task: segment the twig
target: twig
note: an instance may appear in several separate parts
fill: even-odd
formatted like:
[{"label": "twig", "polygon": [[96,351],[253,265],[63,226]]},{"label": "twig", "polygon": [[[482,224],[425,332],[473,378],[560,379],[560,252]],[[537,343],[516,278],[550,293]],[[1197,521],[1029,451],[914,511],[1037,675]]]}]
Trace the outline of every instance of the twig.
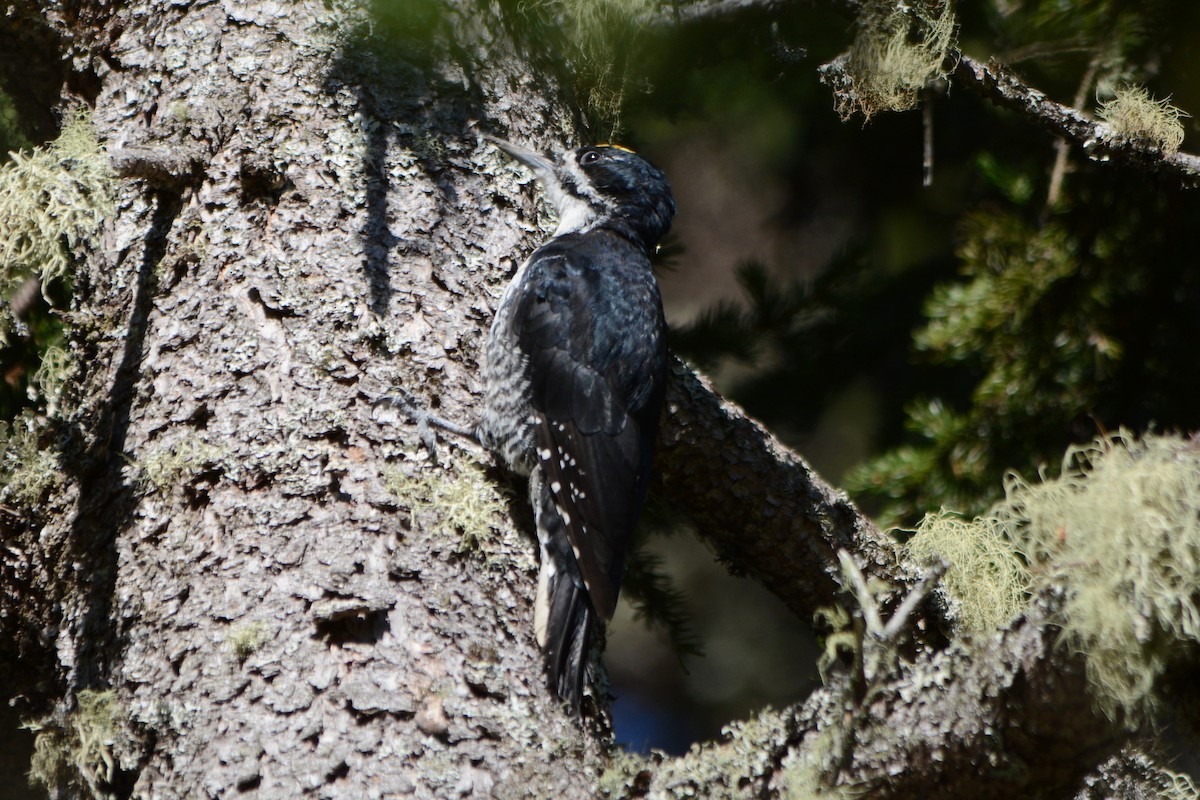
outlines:
[{"label": "twig", "polygon": [[933,104],[934,92],[928,83],[922,90],[923,97],[922,108],[923,134],[923,186],[927,188],[931,186],[933,181],[934,147],[933,134],[934,127]]},{"label": "twig", "polygon": [[947,570],[949,565],[946,561],[940,559],[928,568],[928,570],[922,579],[909,593],[896,610],[883,630],[883,635],[886,641],[894,641],[908,624],[909,620],[913,613],[925,600]]},{"label": "twig", "polygon": [[[1055,161],[1051,174],[1050,184],[1047,192],[1046,211],[1053,209],[1058,203],[1068,163],[1069,149],[1069,144],[1066,139],[1059,137],[1055,143]],[[1091,60],[1078,89],[1072,106],[1077,109],[1082,107],[1094,81],[1102,60],[1101,53],[1096,53]]]},{"label": "twig", "polygon": [[[953,49],[947,53],[945,64],[952,79],[1049,132],[1083,148],[1089,158],[1134,166],[1144,170],[1172,175],[1189,187],[1200,184],[1200,156],[1179,152],[1164,157],[1161,150],[1147,143],[1117,136],[1108,125],[1088,118],[1079,111],[1052,100],[1017,77],[1012,72],[993,60],[983,62]],[[751,9],[772,10],[792,4],[777,0],[702,0],[646,18],[648,24],[669,25],[719,17]],[[862,0],[829,0],[829,4],[853,13],[861,13],[864,5]]]},{"label": "twig", "polygon": [[1123,163],[1176,176],[1188,187],[1200,183],[1200,156],[1179,152],[1164,157],[1161,150],[1149,144],[1116,136],[1108,125],[1089,119],[1079,111],[1051,100],[1041,92],[1030,87],[1001,65],[993,62],[983,63],[963,54],[956,54],[958,62],[952,77],[961,84],[969,86],[998,105],[1012,111],[1048,131],[1082,147],[1091,159]]}]

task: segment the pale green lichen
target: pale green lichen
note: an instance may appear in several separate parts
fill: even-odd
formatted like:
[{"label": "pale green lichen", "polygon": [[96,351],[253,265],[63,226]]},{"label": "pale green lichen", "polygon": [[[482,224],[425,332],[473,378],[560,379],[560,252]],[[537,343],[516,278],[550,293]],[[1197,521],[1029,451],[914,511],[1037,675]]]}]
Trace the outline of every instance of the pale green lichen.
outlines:
[{"label": "pale green lichen", "polygon": [[784,762],[778,782],[780,800],[854,800],[870,795],[865,787],[835,782],[838,768],[844,756],[841,738],[844,733],[828,727],[806,738],[802,747],[795,749]]},{"label": "pale green lichen", "polygon": [[53,442],[43,442],[43,438],[53,435],[29,412],[24,412],[10,422],[0,422],[0,499],[27,507],[36,506],[48,492],[61,485],[63,478],[58,451]]},{"label": "pale green lichen", "polygon": [[623,798],[633,796],[635,786],[648,775],[652,768],[650,761],[643,756],[623,750],[615,750],[611,755],[597,783],[597,788],[601,797]]},{"label": "pale green lichen", "polygon": [[74,376],[78,366],[77,362],[63,346],[51,345],[42,353],[40,366],[34,375],[28,390],[30,400],[44,407],[46,415],[56,417],[61,404],[63,390]]},{"label": "pale green lichen", "polygon": [[1063,625],[1063,642],[1086,656],[1088,676],[1100,708],[1113,718],[1135,724],[1156,707],[1159,679],[1200,644],[1200,444],[1167,436],[1150,436],[1138,441],[1119,434],[1067,451],[1060,479],[1029,485],[1012,475],[1007,486],[1007,499],[996,508],[1013,526],[1017,546],[1040,581],[1062,580],[1068,588]]},{"label": "pale green lichen", "polygon": [[862,631],[860,626],[856,626],[850,614],[842,605],[819,607],[814,613],[814,626],[819,630],[829,631],[824,635],[822,652],[817,661],[818,673],[823,683],[828,683],[830,670],[840,660],[843,652],[850,653],[856,661],[861,658]]},{"label": "pale green lichen", "polygon": [[1030,577],[1012,541],[1009,525],[996,515],[985,515],[970,521],[944,509],[939,513],[926,515],[905,545],[906,555],[917,563],[925,563],[939,555],[951,565],[942,579],[942,588],[955,607],[955,617],[964,629],[975,632],[987,632],[1004,625],[1022,609],[1026,602]]},{"label": "pale green lichen", "polygon": [[437,528],[453,530],[459,537],[453,552],[460,555],[481,552],[488,564],[499,566],[509,562],[513,554],[503,540],[502,533],[508,513],[504,491],[489,478],[482,464],[456,454],[447,465],[395,466],[384,469],[384,481],[389,490],[410,512],[413,519],[428,514],[433,516]]},{"label": "pale green lichen", "polygon": [[1098,114],[1117,135],[1133,140],[1146,142],[1157,147],[1166,155],[1171,155],[1178,151],[1184,139],[1185,131],[1181,119],[1189,116],[1180,109],[1170,104],[1169,99],[1157,100],[1143,87],[1130,85],[1118,88],[1112,99],[1101,104]]},{"label": "pale green lichen", "polygon": [[1200,796],[1200,789],[1189,775],[1172,771],[1164,768],[1160,768],[1163,776],[1169,783],[1166,789],[1159,794],[1159,800],[1197,800]]},{"label": "pale green lichen", "polygon": [[114,691],[81,690],[76,697],[76,708],[60,723],[50,717],[25,725],[36,734],[34,752],[28,777],[31,784],[44,787],[53,795],[70,791],[75,795],[86,792],[95,798],[108,798],[119,767],[115,751],[122,733],[121,716],[122,712]]},{"label": "pale green lichen", "polygon": [[239,661],[243,661],[262,647],[270,638],[270,633],[266,625],[257,621],[240,625],[233,629],[226,638],[225,642]]},{"label": "pale green lichen", "polygon": [[207,466],[217,462],[223,454],[223,450],[218,446],[193,438],[185,438],[155,452],[150,453],[136,462],[138,483],[144,488],[152,488],[159,491],[166,491],[179,484],[185,477],[197,474]]},{"label": "pale green lichen", "polygon": [[927,518],[909,546],[910,553],[939,553],[952,562],[944,587],[957,606],[963,626],[982,631],[1010,619],[1026,590],[1053,583],[1067,589],[1061,620],[1063,645],[1086,656],[1088,678],[1098,707],[1111,718],[1134,727],[1157,710],[1162,678],[1200,653],[1200,443],[1171,436],[1148,436],[1138,441],[1122,433],[1067,451],[1060,477],[1030,484],[1011,474],[1006,483],[1006,497],[986,515],[969,522],[943,514]]},{"label": "pale green lichen", "polygon": [[113,209],[113,172],[108,158],[94,131],[88,111],[76,111],[64,119],[60,136],[54,141],[26,152],[12,152],[8,163],[0,168],[0,269],[5,285],[11,286],[30,273],[39,275],[44,285],[67,274],[71,251],[81,244],[93,242],[104,219]]},{"label": "pale green lichen", "polygon": [[837,111],[845,120],[857,111],[867,119],[879,111],[900,111],[910,109],[917,104],[920,92],[928,82],[945,74],[943,65],[953,44],[956,25],[950,2],[927,1],[908,6],[887,2],[872,2],[861,17],[858,31],[846,62],[846,71],[851,81],[852,91],[839,95]]}]

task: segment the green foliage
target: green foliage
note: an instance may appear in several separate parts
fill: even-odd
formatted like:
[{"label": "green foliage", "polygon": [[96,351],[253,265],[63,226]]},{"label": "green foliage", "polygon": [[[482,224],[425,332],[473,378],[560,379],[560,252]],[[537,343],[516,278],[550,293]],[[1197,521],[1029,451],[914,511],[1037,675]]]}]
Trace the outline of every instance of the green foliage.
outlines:
[{"label": "green foliage", "polygon": [[107,155],[96,137],[88,113],[80,111],[66,117],[58,140],[25,153],[13,152],[9,162],[0,168],[0,288],[9,291],[29,274],[38,274],[45,285],[68,274],[71,250],[94,239],[104,218],[112,209],[112,171]]},{"label": "green foliage", "polygon": [[743,296],[740,300],[726,299],[704,312],[692,324],[673,332],[672,344],[686,354],[692,362],[704,368],[710,368],[721,358],[735,358],[748,365],[755,366],[768,363],[774,354],[786,348],[798,337],[808,332],[821,320],[822,310],[819,297],[808,287],[802,284],[782,285],[771,277],[760,262],[748,262],[737,269],[737,280]]},{"label": "green foliage", "polygon": [[[969,214],[962,224],[959,251],[962,280],[936,285],[924,307],[925,325],[914,333],[914,345],[928,362],[969,380],[970,392],[959,402],[936,396],[912,402],[906,408],[906,427],[916,439],[862,465],[847,477],[848,488],[887,499],[882,517],[890,521],[917,516],[923,509],[940,506],[975,513],[995,499],[1000,477],[1009,464],[1029,466],[1031,456],[1045,458],[1066,444],[1072,431],[1093,429],[1125,396],[1144,393],[1152,384],[1128,384],[1130,370],[1146,371],[1146,347],[1165,348],[1171,338],[1146,341],[1135,320],[1155,314],[1157,323],[1192,325],[1182,317],[1162,316],[1143,277],[1145,271],[1162,269],[1151,254],[1154,242],[1143,237],[1137,212],[1114,210],[1112,227],[1098,229],[1094,211],[1084,210],[1046,223],[1031,223],[1014,213],[994,210]],[[1170,383],[1177,379],[1156,367],[1145,379]],[[1173,411],[1173,403],[1163,403],[1161,409]]]},{"label": "green foliage", "polygon": [[1180,119],[1189,115],[1171,105],[1168,100],[1155,100],[1144,87],[1126,86],[1117,89],[1114,98],[1100,105],[1099,115],[1119,136],[1148,143],[1159,148],[1168,156],[1178,151],[1184,139],[1184,127]]},{"label": "green foliage", "polygon": [[679,590],[663,569],[663,560],[661,556],[647,549],[644,541],[637,544],[628,556],[626,573],[622,583],[622,598],[634,608],[635,619],[658,628],[667,634],[673,651],[682,659],[689,656],[698,657],[703,655],[703,644],[693,631],[684,593]]},{"label": "green foliage", "polygon": [[943,65],[954,40],[956,22],[949,2],[922,0],[909,6],[885,1],[869,3],[859,19],[858,31],[849,53],[847,72],[853,84],[853,92],[839,97],[838,112],[845,120],[858,111],[867,119],[881,111],[904,111],[916,106],[921,91],[929,81],[945,75]]},{"label": "green foliage", "polygon": [[903,273],[880,276],[857,249],[845,253],[829,270],[813,281],[783,280],[755,261],[738,268],[739,298],[722,301],[685,326],[671,330],[671,349],[717,378],[722,391],[735,399],[786,441],[796,445],[795,432],[819,417],[830,398],[891,354],[879,342],[905,336],[912,317],[913,292],[920,289]]},{"label": "green foliage", "polygon": [[603,138],[616,138],[621,130],[622,109],[627,95],[636,81],[630,62],[631,53],[637,48],[644,28],[644,18],[660,7],[658,0],[524,0],[521,5],[525,10],[556,21],[555,27],[564,39],[573,69],[573,82],[593,125]]},{"label": "green foliage", "polygon": [[[911,547],[947,550],[953,565],[946,579],[969,627],[985,630],[1008,619],[1032,578],[994,521],[980,540],[971,540],[969,520],[1001,498],[1007,468],[1033,476],[1043,463],[1058,464],[1066,447],[1117,427],[1200,430],[1195,344],[1200,338],[1200,280],[1191,232],[1200,216],[1200,196],[1144,172],[1091,161],[1073,146],[1060,164],[1055,141],[1021,117],[952,86],[933,103],[934,185],[920,189],[921,117],[878,113],[870,126],[838,125],[826,91],[811,97],[812,69],[846,49],[846,13],[824,28],[824,8],[771,13],[779,34],[753,13],[676,32],[646,58],[658,62],[648,100],[632,94],[626,112],[643,150],[661,159],[679,186],[682,232],[698,203],[727,209],[747,194],[761,201],[763,217],[747,215],[699,240],[732,251],[728,267],[753,255],[769,262],[740,270],[740,291],[671,333],[671,348],[708,372],[718,387],[843,486],[838,467],[859,458],[858,443],[884,452],[855,474],[856,501],[909,528],[940,506],[968,514],[964,519],[946,512],[924,523]],[[1149,0],[987,0],[956,5],[962,50],[983,61],[995,55],[1053,100],[1085,109],[1124,83],[1141,83],[1194,112],[1197,83],[1190,54],[1200,16],[1192,5]],[[667,287],[678,320],[695,301],[685,279]],[[698,248],[677,258],[679,275],[713,258]],[[810,57],[795,65],[778,56],[777,43],[804,46]],[[783,138],[754,136],[767,119]],[[731,237],[751,240],[736,250]],[[923,41],[915,25],[908,40]]]},{"label": "green foliage", "polygon": [[1096,69],[1095,82],[1103,91],[1116,82],[1127,80],[1143,48],[1153,40],[1149,26],[1167,3],[1157,0],[1134,2],[1130,0],[1089,0],[1085,2],[1063,2],[1059,0],[1034,0],[1018,3],[1007,0],[989,0],[990,37],[1007,47],[997,55],[1005,63],[1045,70],[1053,88],[1074,91],[1075,86],[1058,81],[1078,78],[1075,68],[1093,62]]}]

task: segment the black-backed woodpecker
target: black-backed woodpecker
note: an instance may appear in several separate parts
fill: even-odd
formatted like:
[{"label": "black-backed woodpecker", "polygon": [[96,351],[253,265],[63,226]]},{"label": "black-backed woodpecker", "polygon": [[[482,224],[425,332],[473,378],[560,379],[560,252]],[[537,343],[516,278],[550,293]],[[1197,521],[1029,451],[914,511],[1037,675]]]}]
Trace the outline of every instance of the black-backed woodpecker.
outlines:
[{"label": "black-backed woodpecker", "polygon": [[477,434],[512,470],[527,475],[541,553],[535,620],[536,636],[545,653],[549,686],[576,709],[580,704],[593,626],[612,617],[625,568],[625,560],[647,489],[663,399],[667,360],[664,319],[659,291],[651,269],[651,255],[669,228],[676,207],[665,173],[625,148],[603,145],[568,151],[555,161],[507,142],[490,139],[534,173],[558,212],[559,224],[551,239],[533,252],[505,290],[487,340],[484,372],[486,401]]}]

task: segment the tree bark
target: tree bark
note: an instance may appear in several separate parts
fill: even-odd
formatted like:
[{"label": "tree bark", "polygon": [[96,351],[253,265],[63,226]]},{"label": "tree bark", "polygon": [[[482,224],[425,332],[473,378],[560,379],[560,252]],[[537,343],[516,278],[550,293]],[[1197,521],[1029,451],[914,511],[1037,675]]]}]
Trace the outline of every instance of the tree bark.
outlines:
[{"label": "tree bark", "polygon": [[[733,726],[729,737],[674,760],[615,757],[602,696],[580,723],[546,689],[531,619],[537,560],[524,495],[473,446],[444,441],[434,462],[413,425],[379,401],[398,385],[452,421],[469,422],[479,401],[479,350],[501,290],[552,223],[517,168],[474,135],[472,124],[547,151],[587,138],[549,54],[519,37],[521,4],[416,1],[393,21],[355,5],[254,2],[161,5],[143,1],[58,8],[18,2],[12,19],[36,21],[38,36],[6,36],[26,49],[54,45],[67,74],[58,90],[63,101],[87,101],[118,174],[118,203],[97,247],[80,250],[67,338],[80,369],[72,400],[48,428],[67,479],[35,512],[8,519],[0,610],[5,685],[39,714],[67,764],[59,793],[146,797],[414,797],[777,796],[847,784],[892,797],[957,797],[978,757],[1014,769],[987,797],[1020,790],[1074,791],[1086,769],[1125,740],[1091,713],[1078,663],[1053,650],[1052,598],[990,641],[941,649],[952,622],[938,603],[923,603],[911,620],[918,647],[888,641],[888,668],[869,680],[849,666],[804,704]],[[674,364],[655,490],[686,509],[723,560],[765,584],[801,615],[845,599],[836,551],[851,550],[868,576],[890,582],[901,599],[919,576],[854,505],[681,363]],[[98,737],[82,726],[101,692],[114,723]],[[1069,737],[1045,737],[1047,720],[1070,719]]]},{"label": "tree bark", "polygon": [[[79,693],[112,689],[119,730],[102,749],[115,765],[90,756],[72,780],[123,796],[230,797],[252,789],[262,797],[491,796],[590,797],[604,738],[582,728],[545,689],[530,619],[536,565],[518,513],[480,517],[491,529],[457,531],[443,488],[465,485],[490,508],[509,509],[503,481],[474,467],[475,454],[454,454],[446,467],[433,466],[410,425],[374,405],[391,385],[410,386],[448,417],[465,420],[473,414],[479,346],[498,293],[548,221],[512,165],[465,130],[470,119],[545,148],[576,136],[568,104],[552,80],[534,80],[496,4],[449,3],[427,19],[414,10],[403,52],[381,53],[365,9],[332,12],[324,3],[84,4],[73,15],[37,8],[75,69],[95,72],[94,124],[124,176],[100,247],[80,255],[68,337],[82,368],[74,409],[59,424],[66,483],[19,536],[34,604],[21,599],[24,664],[53,664],[51,682],[41,670],[14,683],[15,694],[63,697],[56,717],[66,729],[79,718]],[[468,552],[464,535],[488,538]]]}]

